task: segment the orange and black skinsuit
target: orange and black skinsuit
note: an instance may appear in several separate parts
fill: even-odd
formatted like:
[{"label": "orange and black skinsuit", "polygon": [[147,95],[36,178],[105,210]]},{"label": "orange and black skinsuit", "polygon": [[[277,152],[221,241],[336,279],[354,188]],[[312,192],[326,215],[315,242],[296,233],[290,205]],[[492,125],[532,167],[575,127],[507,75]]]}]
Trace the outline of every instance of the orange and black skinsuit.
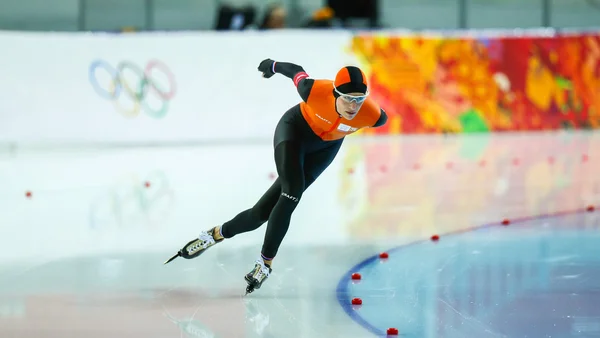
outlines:
[{"label": "orange and black skinsuit", "polygon": [[344,67],[339,71],[335,81],[310,79],[302,67],[291,63],[278,62],[268,59],[262,62],[258,68],[266,79],[279,73],[293,80],[302,101],[287,111],[279,121],[274,134],[274,155],[278,174],[278,178],[254,206],[240,213],[231,220],[223,224],[221,231],[224,238],[230,238],[238,234],[254,230],[268,221],[265,237],[261,253],[265,260],[273,259],[288,229],[291,217],[303,193],[332,162],[341,146],[345,136],[367,127],[376,127],[384,125],[388,119],[385,113],[372,99],[367,98],[353,120],[347,120],[338,113],[335,102],[339,95],[334,89],[334,84],[338,91],[344,94],[355,92],[367,93],[367,88],[365,74],[357,67]]}]

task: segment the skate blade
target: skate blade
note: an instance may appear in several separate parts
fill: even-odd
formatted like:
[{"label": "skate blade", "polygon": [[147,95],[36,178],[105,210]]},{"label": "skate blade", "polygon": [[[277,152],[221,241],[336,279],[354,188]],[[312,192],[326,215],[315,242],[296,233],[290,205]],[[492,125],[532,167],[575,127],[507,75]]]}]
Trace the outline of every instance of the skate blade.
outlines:
[{"label": "skate blade", "polygon": [[165,265],[169,263],[175,259],[180,256],[180,253],[178,252],[162,264]]},{"label": "skate blade", "polygon": [[245,290],[246,292],[245,291],[245,295],[246,297],[249,293],[250,294],[256,290],[253,286],[249,285],[248,284]]}]

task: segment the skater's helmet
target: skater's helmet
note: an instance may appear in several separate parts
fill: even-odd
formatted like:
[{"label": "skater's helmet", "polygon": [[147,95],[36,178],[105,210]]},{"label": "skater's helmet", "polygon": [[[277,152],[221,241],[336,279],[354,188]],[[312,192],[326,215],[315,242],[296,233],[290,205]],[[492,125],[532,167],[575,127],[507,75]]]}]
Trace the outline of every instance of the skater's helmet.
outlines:
[{"label": "skater's helmet", "polygon": [[366,75],[360,68],[353,66],[347,66],[340,69],[337,73],[334,82],[334,94],[336,98],[341,96],[345,99],[357,102],[359,104],[364,102],[369,94]]}]

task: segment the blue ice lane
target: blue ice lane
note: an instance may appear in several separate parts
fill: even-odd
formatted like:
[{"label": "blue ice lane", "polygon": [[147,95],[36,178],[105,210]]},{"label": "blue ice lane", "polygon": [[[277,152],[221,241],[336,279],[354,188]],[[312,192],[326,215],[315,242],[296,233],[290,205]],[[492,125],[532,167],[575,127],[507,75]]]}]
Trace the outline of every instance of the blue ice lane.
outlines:
[{"label": "blue ice lane", "polygon": [[[389,250],[390,258],[383,260],[373,257],[357,265],[338,284],[338,300],[347,313],[375,336],[384,336],[387,327],[397,327],[403,336],[418,337],[578,337],[600,335],[600,242],[597,220],[590,227],[590,215],[556,217],[552,220],[534,220],[508,227],[490,227],[463,234],[444,237],[437,243],[427,241]],[[360,297],[364,304],[358,308],[349,305],[353,297]],[[351,282],[350,274],[358,271],[363,277],[359,283]]]}]

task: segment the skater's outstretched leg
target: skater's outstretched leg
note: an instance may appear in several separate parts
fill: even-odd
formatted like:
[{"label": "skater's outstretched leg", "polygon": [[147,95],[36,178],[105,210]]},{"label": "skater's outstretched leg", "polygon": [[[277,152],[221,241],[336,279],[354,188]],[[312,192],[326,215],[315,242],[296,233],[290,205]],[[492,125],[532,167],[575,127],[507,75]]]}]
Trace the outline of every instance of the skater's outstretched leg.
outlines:
[{"label": "skater's outstretched leg", "polygon": [[239,234],[255,230],[267,221],[275,204],[276,204],[281,193],[281,188],[280,179],[278,178],[253,207],[241,212],[232,219],[226,222],[220,227],[222,236],[225,238],[230,238]]},{"label": "skater's outstretched leg", "polygon": [[241,212],[232,219],[221,226],[217,226],[205,231],[201,232],[198,238],[194,239],[189,242],[172,257],[164,263],[166,264],[178,257],[189,259],[197,257],[204,252],[210,247],[222,241],[226,238],[230,238],[238,234],[254,230],[266,222],[281,193],[281,186],[278,178],[253,207]]}]

